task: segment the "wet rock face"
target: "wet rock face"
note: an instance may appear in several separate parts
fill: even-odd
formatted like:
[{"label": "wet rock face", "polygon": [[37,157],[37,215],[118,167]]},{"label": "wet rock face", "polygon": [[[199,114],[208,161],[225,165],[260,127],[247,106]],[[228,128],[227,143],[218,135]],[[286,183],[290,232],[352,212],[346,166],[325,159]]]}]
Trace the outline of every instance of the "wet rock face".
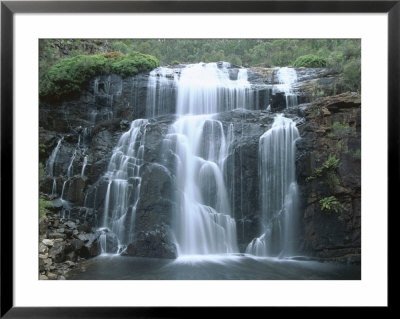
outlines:
[{"label": "wet rock face", "polygon": [[131,256],[144,257],[164,258],[173,259],[177,258],[177,250],[176,246],[173,242],[170,235],[171,231],[169,227],[163,224],[161,225],[154,225],[154,230],[150,231],[141,231],[135,236],[135,240],[132,244],[128,245],[125,255]]},{"label": "wet rock face", "polygon": [[[300,188],[302,210],[304,210],[303,224],[304,228],[304,250],[321,258],[334,259],[341,255],[347,255],[352,256],[360,253],[361,241],[361,127],[361,107],[359,94],[347,93],[317,100],[308,107],[306,111],[307,123],[300,127],[301,139],[297,144],[297,178]],[[312,175],[316,168],[320,168],[330,155],[339,160],[339,167],[333,171],[334,175],[326,174],[307,183],[306,178]],[[319,200],[333,195],[340,202],[342,209],[338,212],[323,210]]]},{"label": "wet rock face", "polygon": [[[296,142],[297,154],[296,168],[303,212],[301,244],[304,252],[326,258],[337,258],[341,254],[354,254],[360,246],[360,151],[360,98],[351,94],[335,96],[313,101],[315,87],[324,92],[331,94],[332,85],[338,78],[324,69],[297,69],[298,80],[294,86],[299,102],[313,102],[306,107],[285,111],[286,101],[282,92],[273,92],[270,86],[277,83],[276,68],[255,68],[248,73],[252,88],[256,90],[255,99],[262,110],[235,110],[218,114],[217,119],[222,122],[225,134],[233,126],[233,142],[226,161],[224,171],[226,183],[229,192],[231,212],[236,221],[238,245],[242,253],[253,238],[260,236],[261,222],[258,162],[259,137],[271,127],[275,114],[265,111],[269,104],[272,112],[285,112],[287,116],[296,119],[306,116],[299,128],[302,138]],[[69,201],[68,217],[94,227],[101,226],[102,214],[104,210],[108,181],[104,176],[114,149],[123,133],[128,131],[132,120],[146,117],[146,100],[149,74],[141,74],[135,77],[123,79],[117,76],[104,76],[93,78],[79,100],[66,102],[56,105],[40,104],[40,160],[44,165],[62,136],[63,139],[54,163],[56,193],[60,196],[64,187],[64,200]],[[176,207],[174,191],[177,167],[172,154],[163,153],[163,141],[168,133],[170,125],[176,120],[176,115],[165,115],[150,120],[146,128],[144,148],[144,164],[139,172],[142,180],[140,200],[137,204],[135,223],[137,235],[127,249],[128,254],[136,256],[175,258],[177,253],[171,237]],[[100,250],[99,235],[85,239],[75,237],[82,230],[66,227],[63,233],[56,228],[48,234],[49,239],[69,241],[75,238],[75,242],[52,250],[53,259],[74,261],[99,254]],[[333,152],[337,152],[341,164],[338,170],[339,186],[332,193],[324,181],[315,180],[310,183],[305,181]],[[340,221],[337,214],[327,214],[320,209],[319,198],[332,194],[339,199],[345,208]],[[40,190],[48,194],[53,193],[54,177],[48,176],[41,180]],[[232,79],[237,77],[237,69],[231,68],[228,73]],[[118,243],[110,239],[110,245],[117,250]],[[85,157],[87,161],[83,175],[82,170]],[[55,212],[60,213],[61,207],[56,207]],[[47,266],[43,260],[42,269]]]},{"label": "wet rock face", "polygon": [[68,180],[65,186],[66,190],[64,192],[64,199],[75,203],[78,205],[82,206],[83,204],[84,199],[85,189],[87,183],[87,179],[88,178],[77,175]]}]

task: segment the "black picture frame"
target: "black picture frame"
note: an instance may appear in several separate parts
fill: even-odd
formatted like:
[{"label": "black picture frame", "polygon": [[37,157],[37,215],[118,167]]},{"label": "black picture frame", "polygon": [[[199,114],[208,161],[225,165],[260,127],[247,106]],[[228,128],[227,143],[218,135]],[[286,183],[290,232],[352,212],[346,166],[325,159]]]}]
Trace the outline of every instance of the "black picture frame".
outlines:
[{"label": "black picture frame", "polygon": [[[186,317],[211,313],[215,316],[226,316],[226,308],[208,308],[174,307],[160,308],[128,307],[117,308],[95,307],[67,307],[63,308],[43,307],[28,308],[14,307],[13,300],[13,194],[13,29],[14,13],[124,13],[128,12],[143,13],[211,13],[236,12],[255,13],[259,12],[276,13],[388,13],[388,19],[388,134],[388,218],[390,218],[389,212],[396,213],[395,201],[397,197],[396,186],[399,181],[399,158],[400,130],[399,121],[400,82],[400,0],[395,1],[1,1],[1,216],[1,317],[10,318],[127,318],[138,317],[161,317],[165,318]],[[292,307],[287,309],[299,316],[310,309],[304,307],[300,308]],[[248,307],[234,309],[235,314],[249,316]],[[393,234],[389,227],[394,227],[394,223],[388,222],[388,234]],[[380,309],[390,310],[391,300],[389,296],[388,306]],[[347,313],[354,312],[347,308]],[[333,313],[339,309],[332,309]]]}]

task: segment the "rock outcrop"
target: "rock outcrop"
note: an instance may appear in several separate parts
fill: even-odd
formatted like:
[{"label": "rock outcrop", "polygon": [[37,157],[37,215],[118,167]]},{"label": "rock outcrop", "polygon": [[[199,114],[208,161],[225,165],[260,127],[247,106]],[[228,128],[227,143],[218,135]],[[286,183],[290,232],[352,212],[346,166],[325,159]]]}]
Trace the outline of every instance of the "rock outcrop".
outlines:
[{"label": "rock outcrop", "polygon": [[[361,244],[361,107],[360,95],[356,93],[345,93],[340,95],[317,99],[306,108],[306,122],[298,128],[302,137],[297,144],[297,180],[299,184],[302,196],[302,205],[301,209],[304,213],[303,219],[304,251],[321,258],[331,260],[349,260],[353,262],[360,262]],[[338,201],[337,210],[323,210],[321,200],[332,196]],[[318,177],[318,169],[327,165],[329,158],[338,160],[337,166],[326,169]]]}]

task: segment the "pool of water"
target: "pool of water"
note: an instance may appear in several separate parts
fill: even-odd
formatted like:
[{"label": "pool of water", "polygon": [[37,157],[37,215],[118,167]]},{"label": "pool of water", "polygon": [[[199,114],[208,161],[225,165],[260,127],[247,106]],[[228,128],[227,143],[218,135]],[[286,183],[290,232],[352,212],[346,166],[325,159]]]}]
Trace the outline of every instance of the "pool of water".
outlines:
[{"label": "pool of water", "polygon": [[270,258],[263,258],[246,255],[221,255],[199,256],[184,256],[174,260],[133,257],[124,257],[117,255],[101,255],[82,264],[80,268],[70,272],[67,279],[76,280],[329,280],[361,280],[361,265],[349,265],[336,263],[305,260]]}]

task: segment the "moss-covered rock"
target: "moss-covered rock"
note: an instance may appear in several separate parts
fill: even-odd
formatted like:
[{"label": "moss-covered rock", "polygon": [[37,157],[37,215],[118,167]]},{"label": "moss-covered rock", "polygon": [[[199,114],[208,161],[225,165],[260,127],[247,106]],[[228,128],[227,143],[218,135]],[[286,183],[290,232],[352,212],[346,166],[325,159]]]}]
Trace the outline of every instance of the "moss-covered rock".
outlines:
[{"label": "moss-covered rock", "polygon": [[41,100],[53,101],[66,100],[78,97],[85,84],[92,78],[99,75],[116,74],[124,78],[129,76],[133,76],[141,72],[149,71],[159,66],[159,61],[153,56],[135,52],[128,55],[123,55],[118,52],[109,52],[109,53],[93,55],[80,55],[70,58],[63,59],[48,69],[45,74],[41,74],[39,92]]}]

